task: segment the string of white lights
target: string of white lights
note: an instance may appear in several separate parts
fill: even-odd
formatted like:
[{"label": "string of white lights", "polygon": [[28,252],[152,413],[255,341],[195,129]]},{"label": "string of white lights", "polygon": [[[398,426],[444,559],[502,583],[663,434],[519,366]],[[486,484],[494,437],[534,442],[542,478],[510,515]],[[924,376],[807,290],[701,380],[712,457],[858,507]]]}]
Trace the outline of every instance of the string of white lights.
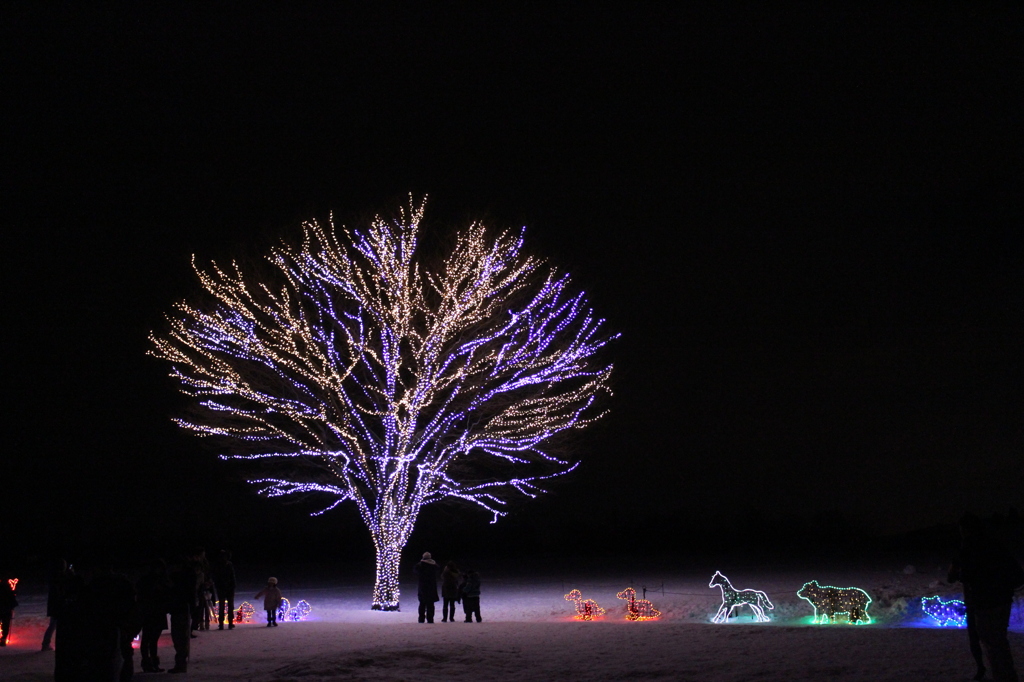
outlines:
[{"label": "string of white lights", "polygon": [[251,480],[265,496],[329,495],[333,502],[319,514],[347,500],[355,501],[377,548],[378,575],[373,597],[374,609],[398,609],[397,561],[424,504],[444,499],[464,499],[501,518],[508,492],[532,496],[544,491],[538,484],[573,470],[577,463],[549,452],[554,436],[586,426],[605,414],[598,398],[609,393],[610,367],[595,358],[610,339],[580,293],[571,293],[568,275],[543,271],[543,261],[523,253],[523,230],[506,230],[495,235],[476,222],[458,234],[448,255],[436,263],[421,255],[417,247],[425,203],[411,204],[393,222],[377,218],[363,231],[305,222],[299,244],[274,247],[268,259],[277,275],[260,280],[246,275],[238,264],[194,268],[208,298],[201,304],[177,303],[166,333],[152,335],[152,354],[169,362],[183,392],[197,399],[197,413],[176,423],[200,436],[226,438],[236,445],[224,458],[284,467],[279,477]]}]

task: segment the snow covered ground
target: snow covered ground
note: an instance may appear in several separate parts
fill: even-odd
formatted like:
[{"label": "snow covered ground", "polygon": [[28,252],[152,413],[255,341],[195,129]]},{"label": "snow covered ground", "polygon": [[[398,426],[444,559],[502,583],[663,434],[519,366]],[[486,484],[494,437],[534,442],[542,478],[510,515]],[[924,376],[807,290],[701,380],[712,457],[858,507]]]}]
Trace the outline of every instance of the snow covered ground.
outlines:
[{"label": "snow covered ground", "polygon": [[[628,622],[617,593],[629,584],[624,577],[592,577],[571,582],[559,578],[483,577],[482,623],[443,623],[417,624],[413,584],[405,586],[402,612],[384,613],[368,611],[369,585],[340,585],[299,589],[282,580],[283,591],[293,604],[304,598],[314,607],[309,620],[269,629],[256,622],[233,630],[202,632],[194,641],[188,679],[197,680],[580,680],[653,679],[718,681],[781,680],[921,681],[969,680],[974,672],[965,630],[934,627],[920,609],[921,596],[957,597],[956,587],[943,584],[939,566],[926,571],[906,574],[901,571],[807,572],[724,571],[737,587],[765,590],[774,604],[770,623],[755,624],[748,609],[722,626],[709,622],[720,602],[719,590],[706,587],[714,571],[705,574],[650,576],[632,581],[639,592],[646,584],[648,597],[663,614],[658,621]],[[45,622],[43,594],[19,594],[23,605],[16,611],[11,646],[0,650],[0,680],[52,680],[53,653],[37,651]],[[872,597],[870,625],[811,625],[811,607],[794,593],[810,578],[825,584],[863,587]],[[609,611],[598,623],[573,620],[573,606],[562,597],[574,587]],[[1024,599],[1017,598],[1010,637],[1017,668],[1024,669]],[[160,640],[162,663],[168,668],[174,654],[166,635]],[[242,597],[257,592],[258,584],[241,591]]]}]

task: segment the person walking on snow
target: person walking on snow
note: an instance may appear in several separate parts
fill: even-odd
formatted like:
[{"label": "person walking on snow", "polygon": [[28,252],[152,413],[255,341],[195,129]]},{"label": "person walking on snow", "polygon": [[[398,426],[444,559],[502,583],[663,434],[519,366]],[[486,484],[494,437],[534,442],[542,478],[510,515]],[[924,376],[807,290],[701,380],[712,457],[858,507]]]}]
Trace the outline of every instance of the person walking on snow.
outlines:
[{"label": "person walking on snow", "polygon": [[267,613],[267,627],[277,627],[277,611],[280,605],[282,598],[282,594],[280,590],[277,586],[278,581],[276,577],[270,577],[265,588],[255,595],[256,600],[261,597],[264,599],[264,608]]},{"label": "person walking on snow", "polygon": [[435,605],[439,598],[437,588],[438,575],[436,562],[431,557],[430,552],[424,552],[421,561],[413,568],[418,576],[418,598],[419,602],[418,623],[434,623]]}]

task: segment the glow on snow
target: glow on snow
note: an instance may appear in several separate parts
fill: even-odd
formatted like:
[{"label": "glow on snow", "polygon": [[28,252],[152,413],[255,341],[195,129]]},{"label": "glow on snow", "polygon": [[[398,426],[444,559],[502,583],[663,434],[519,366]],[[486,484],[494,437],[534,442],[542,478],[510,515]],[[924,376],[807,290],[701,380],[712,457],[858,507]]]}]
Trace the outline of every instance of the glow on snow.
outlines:
[{"label": "glow on snow", "polygon": [[423,505],[445,499],[460,499],[483,507],[498,520],[510,491],[536,497],[544,480],[570,472],[578,464],[550,453],[547,446],[554,435],[585,426],[603,415],[595,400],[607,392],[611,367],[594,358],[608,340],[581,293],[569,293],[569,276],[544,269],[542,260],[522,254],[523,232],[507,230],[493,236],[478,222],[459,233],[449,254],[435,267],[427,267],[416,252],[425,203],[402,211],[396,221],[377,218],[363,231],[305,222],[300,245],[279,245],[268,257],[280,279],[274,284],[244,275],[238,263],[195,270],[210,299],[205,305],[177,304],[168,333],[151,335],[152,354],[170,362],[183,391],[198,400],[200,416],[176,422],[199,435],[232,438],[237,448],[224,459],[261,460],[279,473],[251,480],[268,497],[315,493],[329,500],[319,514],[349,500],[356,504],[374,539],[378,561],[373,609],[398,609],[397,563]]}]

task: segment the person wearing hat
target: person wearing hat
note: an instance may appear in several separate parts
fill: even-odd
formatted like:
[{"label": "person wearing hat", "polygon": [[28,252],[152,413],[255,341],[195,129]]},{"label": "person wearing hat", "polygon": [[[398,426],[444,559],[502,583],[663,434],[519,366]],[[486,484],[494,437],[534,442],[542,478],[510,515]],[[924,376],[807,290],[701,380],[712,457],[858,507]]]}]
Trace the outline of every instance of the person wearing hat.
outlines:
[{"label": "person wearing hat", "polygon": [[419,602],[418,617],[418,623],[434,623],[436,604],[439,600],[437,586],[438,572],[436,563],[432,558],[430,552],[424,552],[421,561],[417,563],[414,569],[418,576],[418,598]]},{"label": "person wearing hat", "polygon": [[256,599],[263,597],[264,601],[264,608],[267,613],[267,627],[277,627],[277,611],[282,599],[282,594],[280,590],[277,586],[278,581],[276,577],[270,577],[265,588],[255,595]]}]

